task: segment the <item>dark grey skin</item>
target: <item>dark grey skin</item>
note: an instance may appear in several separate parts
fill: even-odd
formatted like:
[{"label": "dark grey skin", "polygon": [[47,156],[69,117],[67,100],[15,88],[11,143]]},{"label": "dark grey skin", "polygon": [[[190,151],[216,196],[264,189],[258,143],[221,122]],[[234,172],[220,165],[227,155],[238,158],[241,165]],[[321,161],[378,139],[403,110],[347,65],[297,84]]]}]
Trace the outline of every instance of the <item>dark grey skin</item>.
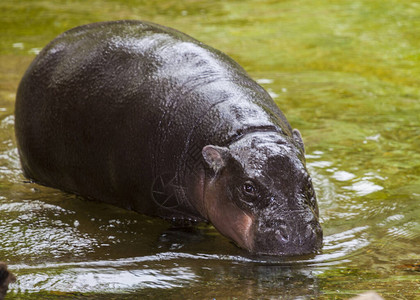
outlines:
[{"label": "dark grey skin", "polygon": [[178,31],[151,23],[136,21],[119,21],[92,24],[75,28],[64,33],[47,45],[29,67],[20,84],[16,101],[15,126],[18,147],[24,174],[35,182],[143,213],[168,219],[196,222],[207,221],[239,246],[257,254],[282,255],[297,255],[317,252],[322,244],[322,231],[319,223],[317,202],[311,180],[305,165],[303,141],[298,131],[293,130],[268,93],[252,79],[239,65],[226,55]]},{"label": "dark grey skin", "polygon": [[9,285],[10,283],[14,283],[16,280],[16,279],[15,275],[11,273],[8,269],[7,265],[3,262],[0,262],[0,300],[4,299],[8,290]]}]

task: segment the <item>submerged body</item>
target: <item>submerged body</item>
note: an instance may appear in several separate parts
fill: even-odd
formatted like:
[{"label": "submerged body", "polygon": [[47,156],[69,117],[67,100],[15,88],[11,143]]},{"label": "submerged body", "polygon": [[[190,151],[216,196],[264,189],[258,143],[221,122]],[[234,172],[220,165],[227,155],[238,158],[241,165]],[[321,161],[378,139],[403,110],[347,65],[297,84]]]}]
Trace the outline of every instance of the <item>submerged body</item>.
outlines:
[{"label": "submerged body", "polygon": [[221,233],[230,238],[238,245],[254,253],[295,255],[316,252],[322,245],[322,231],[318,221],[318,209],[310,177],[305,167],[303,142],[298,131],[292,129],[286,119],[266,91],[250,78],[240,66],[224,54],[178,31],[151,23],[136,21],[118,21],[92,24],[75,28],[59,36],[42,51],[27,70],[20,84],[16,98],[15,127],[19,153],[25,175],[39,183],[146,214],[170,219],[211,222]]}]

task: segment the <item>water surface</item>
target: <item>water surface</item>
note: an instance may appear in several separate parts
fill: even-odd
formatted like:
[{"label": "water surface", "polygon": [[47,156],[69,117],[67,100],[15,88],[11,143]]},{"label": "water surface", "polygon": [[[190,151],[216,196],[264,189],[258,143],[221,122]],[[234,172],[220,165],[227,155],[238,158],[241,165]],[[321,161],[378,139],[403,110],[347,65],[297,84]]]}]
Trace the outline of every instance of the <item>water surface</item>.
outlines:
[{"label": "water surface", "polygon": [[[221,1],[20,1],[2,0],[0,7],[0,259],[7,262],[19,279],[11,287],[10,299],[100,299],[136,299],[140,298],[163,299],[276,299],[347,298],[367,290],[375,290],[387,299],[420,299],[420,207],[420,30],[420,4],[415,1]],[[255,257],[237,248],[209,225],[201,225],[189,230],[175,230],[163,221],[95,202],[89,202],[53,189],[26,182],[21,172],[13,132],[14,99],[18,82],[32,59],[56,35],[72,27],[90,22],[130,18],[146,20],[177,28],[233,57],[262,85],[267,89],[293,125],[302,132],[306,146],[308,167],[313,177],[319,203],[325,237],[323,252],[315,256],[291,258]]]}]

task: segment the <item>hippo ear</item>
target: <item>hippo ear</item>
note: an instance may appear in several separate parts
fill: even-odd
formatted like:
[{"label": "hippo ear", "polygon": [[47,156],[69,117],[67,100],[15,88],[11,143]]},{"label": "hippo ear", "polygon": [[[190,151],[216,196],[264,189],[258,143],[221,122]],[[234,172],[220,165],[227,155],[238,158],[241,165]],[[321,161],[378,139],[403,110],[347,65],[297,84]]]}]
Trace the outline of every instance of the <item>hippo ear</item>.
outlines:
[{"label": "hippo ear", "polygon": [[305,150],[303,140],[301,135],[298,129],[293,129],[293,138],[298,144],[301,148],[303,152],[304,154],[305,152]]},{"label": "hippo ear", "polygon": [[215,173],[218,173],[226,164],[227,160],[229,156],[229,149],[225,147],[214,146],[212,145],[208,145],[203,147],[202,152],[204,159],[210,167],[211,168],[213,169]]}]

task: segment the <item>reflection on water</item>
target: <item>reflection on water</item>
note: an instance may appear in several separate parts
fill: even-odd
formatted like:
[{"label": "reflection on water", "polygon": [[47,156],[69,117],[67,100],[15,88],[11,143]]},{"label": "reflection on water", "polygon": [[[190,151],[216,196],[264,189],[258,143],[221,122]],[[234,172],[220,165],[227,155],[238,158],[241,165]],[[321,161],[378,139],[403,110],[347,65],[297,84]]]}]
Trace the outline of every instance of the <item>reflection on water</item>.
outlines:
[{"label": "reflection on water", "polygon": [[[19,257],[29,257],[33,256],[42,257],[48,256],[57,257],[61,257],[65,254],[75,256],[80,256],[94,247],[97,243],[95,240],[84,234],[80,234],[76,227],[69,226],[66,222],[61,220],[67,214],[75,214],[75,212],[67,211],[57,206],[51,205],[35,200],[36,201],[29,201],[8,203],[0,206],[0,213],[6,216],[0,226],[0,231],[3,233],[0,238],[0,242],[2,246],[2,250],[10,252]],[[52,216],[57,219],[51,219]]]},{"label": "reflection on water", "polygon": [[[419,123],[420,107],[418,37],[420,6],[412,1],[342,1],[335,3],[320,1],[304,1],[297,7],[293,1],[130,1],[87,2],[76,0],[50,3],[27,1],[6,1],[0,2],[0,27],[4,29],[0,43],[0,261],[7,261],[19,280],[11,288],[10,298],[51,299],[76,298],[103,299],[105,294],[114,299],[146,299],[281,298],[301,299],[320,298],[347,298],[365,290],[376,290],[386,298],[414,299],[420,295],[418,263],[420,259],[420,225],[419,218],[420,182]],[[292,124],[302,132],[307,150],[307,163],[317,193],[325,239],[322,252],[312,256],[291,258],[255,257],[237,248],[210,226],[202,224],[194,228],[172,228],[168,223],[99,203],[85,201],[74,196],[26,182],[21,173],[13,132],[13,111],[17,84],[34,55],[53,37],[70,27],[95,21],[123,18],[145,19],[177,28],[233,56],[275,99]]]},{"label": "reflection on water", "polygon": [[[381,222],[377,222],[378,215],[370,211],[377,205],[364,202],[356,202],[348,193],[359,196],[358,192],[371,193],[376,192],[363,187],[359,190],[352,189],[355,183],[373,179],[376,185],[385,179],[374,174],[363,173],[362,177],[340,169],[331,161],[325,160],[327,153],[319,151],[308,155],[308,167],[313,175],[319,199],[325,232],[323,252],[311,257],[286,258],[266,257],[252,257],[229,243],[211,227],[205,226],[194,230],[169,228],[163,221],[143,217],[131,212],[127,212],[99,203],[87,202],[54,190],[23,182],[19,169],[15,169],[16,152],[13,148],[1,157],[8,162],[2,172],[3,176],[19,177],[20,188],[17,194],[3,198],[0,207],[2,217],[0,243],[2,247],[0,252],[14,262],[9,267],[19,275],[17,283],[11,286],[12,292],[21,293],[34,293],[40,291],[98,293],[126,293],[152,289],[163,290],[200,286],[204,282],[209,282],[218,287],[228,282],[236,286],[235,293],[240,290],[239,286],[250,284],[260,286],[260,292],[251,289],[240,293],[253,297],[271,291],[276,295],[307,295],[316,296],[320,294],[318,280],[332,268],[355,262],[371,264],[372,256],[364,257],[364,253],[371,253],[378,247],[383,248],[382,244],[401,237],[414,240],[420,237],[416,218],[407,222],[405,213],[395,213],[395,206],[383,207],[381,213],[390,213],[387,217],[381,217]],[[376,231],[375,227],[382,228],[384,235],[371,238]],[[377,219],[364,219],[364,214]],[[407,245],[401,244],[400,250]]]},{"label": "reflection on water", "polygon": [[149,268],[133,269],[129,266],[125,266],[123,270],[113,267],[102,267],[95,265],[93,269],[86,266],[60,269],[58,274],[56,268],[60,266],[53,265],[46,269],[31,269],[31,273],[27,275],[23,275],[18,279],[19,291],[24,293],[40,291],[83,292],[107,293],[112,292],[116,293],[149,288],[164,289],[179,287],[193,282],[196,276],[189,268],[185,267],[166,268],[153,269]]},{"label": "reflection on water", "polygon": [[[162,221],[141,216],[98,203],[88,202],[66,194],[30,183],[20,183],[25,188],[16,200],[1,202],[0,209],[2,217],[0,242],[2,246],[1,253],[7,253],[9,259],[20,263],[11,264],[10,268],[19,274],[17,283],[11,286],[13,292],[32,293],[40,291],[99,293],[123,293],[152,289],[171,289],[197,285],[206,280],[218,285],[227,280],[237,284],[245,282],[261,285],[262,292],[268,289],[297,288],[300,294],[304,288],[306,295],[319,295],[317,278],[332,268],[354,263],[354,259],[368,263],[371,257],[363,258],[364,253],[373,252],[377,245],[399,237],[419,239],[419,232],[412,231],[419,224],[414,220],[405,223],[406,215],[393,213],[378,223],[367,220],[361,222],[360,214],[369,213],[369,203],[356,203],[352,198],[343,194],[351,192],[359,196],[357,192],[347,188],[367,178],[381,180],[378,176],[366,174],[359,179],[355,174],[336,168],[333,162],[325,160],[326,152],[317,151],[308,156],[308,167],[313,175],[318,194],[325,231],[324,247],[321,254],[305,257],[257,257],[250,255],[235,247],[218,234],[212,227],[206,226],[193,229],[182,229],[170,228]],[[373,227],[382,227],[386,232],[385,236],[372,239]],[[333,176],[320,175],[322,170],[328,170]],[[336,207],[330,212],[330,206],[339,205],[343,211]],[[258,296],[253,289],[247,295]],[[340,187],[333,183],[334,179],[341,183]],[[328,223],[338,224],[329,228]],[[146,253],[142,256],[136,256],[139,252]],[[14,173],[10,169],[6,174]]]},{"label": "reflection on water", "polygon": [[289,262],[256,260],[251,259],[240,256],[197,254],[193,255],[186,253],[165,252],[154,255],[124,259],[86,262],[46,264],[33,266],[21,265],[13,265],[9,267],[24,273],[18,279],[17,285],[20,292],[52,291],[69,292],[117,292],[152,288],[157,289],[167,289],[189,285],[193,285],[201,280],[210,279],[223,280],[223,277],[239,276],[248,278],[266,285],[280,284],[277,279],[288,278],[289,284],[301,280],[314,282],[315,278],[311,270],[300,268]]}]

